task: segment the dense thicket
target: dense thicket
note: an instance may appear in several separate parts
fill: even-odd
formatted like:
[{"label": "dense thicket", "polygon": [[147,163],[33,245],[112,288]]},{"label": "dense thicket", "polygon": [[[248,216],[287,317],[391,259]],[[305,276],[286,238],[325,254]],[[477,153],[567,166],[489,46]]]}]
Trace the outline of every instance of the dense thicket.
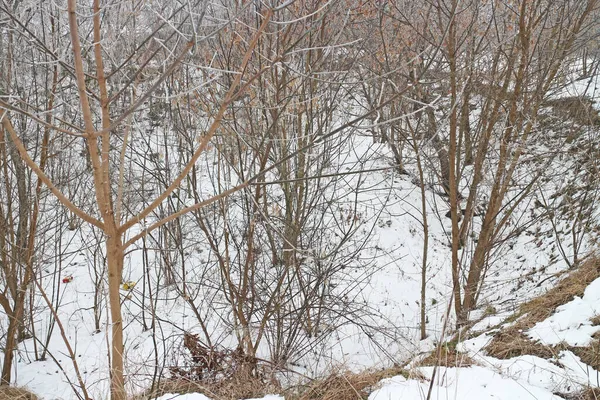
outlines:
[{"label": "dense thicket", "polygon": [[[83,232],[93,289],[90,310],[97,331],[110,329],[111,399],[126,399],[126,354],[122,305],[135,282],[140,293],[134,320],[155,335],[157,296],[166,285],[192,310],[198,332],[196,345],[208,353],[237,348],[246,374],[258,374],[257,357],[266,355],[277,368],[312,350],[344,323],[358,323],[372,312],[360,300],[360,290],[380,264],[365,249],[386,203],[365,174],[385,168],[384,179],[406,175],[420,192],[420,204],[414,205],[423,233],[420,337],[425,339],[431,198],[438,199],[451,221],[447,235],[454,313],[458,326],[466,325],[499,252],[527,227],[520,223],[524,203],[539,202],[537,218],[551,221],[562,256],[570,267],[576,267],[595,236],[598,183],[596,114],[589,99],[564,95],[565,85],[597,74],[598,0],[422,0],[418,1],[298,0],[283,2],[247,1],[41,1],[17,0],[0,4],[0,198],[0,304],[5,315],[2,384],[11,384],[14,351],[23,340],[34,337],[36,359],[44,359],[56,325],[74,365],[73,390],[85,399],[89,397],[57,310],[60,306],[64,239],[71,231]],[[561,183],[551,194],[539,188],[552,179],[551,162],[566,151],[578,169],[574,178],[583,184]],[[363,138],[386,144],[391,158],[384,168]],[[562,244],[564,221],[570,221],[570,251]],[[43,325],[36,316],[41,305],[52,310]],[[166,365],[157,358],[154,379]],[[110,325],[103,324],[104,309],[110,317]]]}]

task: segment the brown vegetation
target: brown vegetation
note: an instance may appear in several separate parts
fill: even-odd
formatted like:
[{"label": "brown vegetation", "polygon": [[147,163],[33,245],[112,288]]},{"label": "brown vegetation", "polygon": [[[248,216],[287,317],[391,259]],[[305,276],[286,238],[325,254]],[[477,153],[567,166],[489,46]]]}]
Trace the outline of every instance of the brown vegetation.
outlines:
[{"label": "brown vegetation", "polygon": [[574,347],[569,349],[580,358],[582,362],[590,366],[596,370],[600,370],[600,338],[595,338],[588,346],[582,347]]},{"label": "brown vegetation", "polygon": [[281,387],[275,377],[271,367],[258,359],[245,355],[241,348],[234,351],[225,349],[221,350],[205,347],[200,341],[197,335],[186,333],[183,340],[183,344],[189,356],[184,365],[170,368],[171,376],[159,384],[156,388],[151,388],[142,398],[151,398],[168,393],[180,394],[198,392],[205,394],[216,400],[223,400],[260,397],[268,393],[275,393],[280,391]]},{"label": "brown vegetation", "polygon": [[26,389],[20,387],[4,386],[0,386],[0,400],[37,400],[38,398],[36,395]]},{"label": "brown vegetation", "polygon": [[582,296],[585,290],[590,283],[600,276],[600,258],[592,257],[586,261],[577,269],[544,294],[533,299],[521,305],[518,314],[523,316],[514,324],[521,329],[529,329],[549,316],[554,313],[557,307],[566,303],[572,300],[577,296]]},{"label": "brown vegetation", "polygon": [[392,368],[381,370],[368,370],[358,373],[347,371],[340,371],[331,375],[324,379],[314,381],[303,391],[299,394],[286,394],[286,399],[305,400],[348,400],[367,399],[370,393],[377,388],[377,384],[384,379],[400,375],[406,377],[419,378],[408,371],[399,367],[392,367]]},{"label": "brown vegetation", "polygon": [[596,400],[600,399],[600,389],[598,388],[588,388],[582,393],[578,397],[578,399],[585,400]]},{"label": "brown vegetation", "polygon": [[419,366],[432,366],[455,367],[467,367],[477,364],[467,354],[457,351],[454,344],[456,342],[449,342],[451,343],[446,343],[441,347],[439,355],[434,351],[418,363]]},{"label": "brown vegetation", "polygon": [[198,393],[202,393],[214,400],[237,400],[245,398],[252,398],[261,397],[267,394],[278,392],[280,389],[275,385],[266,384],[262,380],[252,377],[237,375],[225,380],[211,383],[194,381],[183,379],[168,379],[160,383],[156,389],[147,392],[140,396],[136,397],[137,400],[153,399],[169,393],[175,394]]},{"label": "brown vegetation", "polygon": [[[505,359],[527,354],[535,355],[544,358],[552,358],[559,349],[556,347],[567,348],[563,346],[550,347],[533,341],[526,336],[524,332],[553,314],[556,308],[571,301],[577,296],[582,296],[585,290],[590,283],[600,276],[600,259],[594,257],[589,259],[555,286],[542,295],[522,304],[516,314],[510,318],[515,321],[513,325],[498,332],[487,346],[486,351],[489,355],[501,359]],[[589,348],[573,348],[572,350],[581,357],[583,361],[589,364],[585,359],[598,365],[598,342]]]},{"label": "brown vegetation", "polygon": [[582,391],[576,393],[564,394],[558,394],[563,398],[569,400],[600,400],[600,388],[594,388],[590,387]]},{"label": "brown vegetation", "polygon": [[588,97],[582,96],[571,96],[573,97],[568,97],[546,101],[544,105],[552,107],[554,115],[555,114],[562,117],[568,118],[581,125],[596,125],[600,123],[600,118],[597,111],[593,107],[594,101]]},{"label": "brown vegetation", "polygon": [[[367,399],[370,393],[376,389],[381,380],[401,375],[407,378],[424,379],[420,374],[398,367],[393,367],[381,370],[366,370],[358,373],[342,370],[334,373],[322,379],[316,379],[306,386],[289,388],[284,393],[286,399],[295,400],[348,400]],[[197,392],[205,394],[215,400],[236,400],[241,398],[260,397],[270,393],[282,393],[281,388],[274,382],[266,383],[260,378],[237,375],[224,381],[202,382],[179,378],[166,380],[161,383],[158,388],[135,398],[139,400],[146,400],[169,393],[178,394],[193,393]]]},{"label": "brown vegetation", "polygon": [[529,339],[524,333],[513,327],[511,327],[496,334],[491,342],[487,345],[486,350],[487,354],[498,359],[508,359],[526,354],[536,356],[547,359],[553,358],[555,353],[551,347],[542,344]]}]

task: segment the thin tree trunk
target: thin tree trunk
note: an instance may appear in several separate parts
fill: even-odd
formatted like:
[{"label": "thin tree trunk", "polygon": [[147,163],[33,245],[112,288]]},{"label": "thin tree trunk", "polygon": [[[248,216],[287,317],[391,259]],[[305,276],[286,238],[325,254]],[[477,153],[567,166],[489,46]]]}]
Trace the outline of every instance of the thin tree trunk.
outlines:
[{"label": "thin tree trunk", "polygon": [[123,329],[121,307],[120,289],[121,275],[124,258],[124,254],[121,245],[121,239],[119,234],[114,234],[108,237],[106,244],[108,276],[109,299],[112,328],[111,359],[111,400],[126,400],[126,394],[124,380],[124,352]]},{"label": "thin tree trunk", "polygon": [[3,365],[0,385],[10,385],[12,376],[11,377],[13,358],[14,352],[13,350],[16,345],[17,319],[14,312],[10,314],[8,314],[9,319],[9,323],[7,331],[6,341],[3,361]]},{"label": "thin tree trunk", "polygon": [[[421,293],[420,316],[421,321],[420,324],[420,335],[422,341],[427,338],[426,328],[426,293],[427,271],[428,246],[429,232],[428,228],[426,194],[424,176],[419,152],[417,148],[416,154],[416,158],[420,181],[421,197],[421,204],[423,223],[423,233],[424,237],[423,248],[421,274]],[[416,144],[416,140],[413,134],[413,139]]]},{"label": "thin tree trunk", "polygon": [[[457,92],[457,71],[455,47],[456,43],[456,23],[453,18],[450,23],[447,43],[449,64],[450,68],[451,111],[449,123],[449,143],[448,166],[448,177],[449,191],[448,189],[452,226],[451,232],[452,268],[452,275],[455,310],[457,317],[457,322],[463,320],[463,308],[461,300],[460,267],[460,261],[458,256],[458,252],[460,248],[459,227],[458,221],[459,203],[459,196],[457,184],[458,176],[458,172],[457,134],[458,122],[456,106]],[[452,3],[451,15],[454,16],[458,3],[454,0]]]},{"label": "thin tree trunk", "polygon": [[[0,384],[5,385],[9,385],[13,375],[11,374],[15,348],[18,343],[17,335],[19,331],[19,327],[22,323],[24,311],[25,298],[27,291],[27,284],[20,284],[17,292],[17,296],[14,302],[13,312],[9,314],[9,325],[7,333],[4,362],[0,379]],[[31,276],[27,270],[25,279],[28,284]]]}]

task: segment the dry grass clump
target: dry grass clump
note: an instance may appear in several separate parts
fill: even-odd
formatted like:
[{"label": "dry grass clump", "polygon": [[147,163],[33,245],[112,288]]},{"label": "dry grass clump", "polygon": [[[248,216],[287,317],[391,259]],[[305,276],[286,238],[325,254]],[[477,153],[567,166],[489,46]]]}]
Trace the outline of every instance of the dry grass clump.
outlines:
[{"label": "dry grass clump", "polygon": [[567,97],[556,99],[546,101],[544,105],[552,107],[555,114],[561,117],[569,118],[581,125],[595,125],[600,123],[600,118],[597,111],[593,108],[594,101],[588,97],[584,96],[574,96],[570,97]]},{"label": "dry grass clump", "polygon": [[456,350],[454,341],[449,343],[444,343],[441,348],[438,356],[438,351],[436,350],[432,352],[425,358],[418,363],[419,366],[432,366],[455,367],[468,367],[476,364],[474,360],[467,355]]},{"label": "dry grass clump", "polygon": [[582,391],[574,393],[565,394],[557,393],[563,398],[569,400],[600,400],[600,388],[593,388],[589,387]]},{"label": "dry grass clump", "polygon": [[527,337],[524,333],[513,327],[511,327],[500,332],[495,335],[490,343],[485,348],[487,354],[498,359],[508,359],[527,354],[537,356],[541,358],[548,359],[553,358],[555,354],[555,350],[553,348],[534,341]]},{"label": "dry grass clump", "polygon": [[[376,371],[369,370],[358,373],[347,371],[340,371],[320,380],[315,380],[304,390],[299,394],[286,394],[285,399],[302,400],[366,400],[371,392],[376,389],[377,384],[383,379],[390,378],[401,374],[407,378],[411,375],[408,371],[399,367],[394,367],[388,369]],[[420,376],[412,376],[417,378]]]},{"label": "dry grass clump", "polygon": [[188,381],[184,380],[166,379],[161,381],[157,387],[148,390],[144,393],[139,395],[133,396],[130,400],[147,400],[162,396],[169,393],[176,394],[199,393],[209,394],[207,389],[203,386],[196,382]]},{"label": "dry grass clump", "polygon": [[533,341],[523,333],[547,318],[555,312],[556,308],[571,301],[577,296],[582,296],[585,290],[590,283],[600,276],[600,258],[592,257],[547,292],[521,305],[519,311],[511,318],[517,321],[511,326],[497,333],[492,340],[485,348],[488,355],[501,359],[505,359],[527,354],[534,355],[544,358],[552,358],[556,353],[556,349]]},{"label": "dry grass clump", "polygon": [[217,383],[208,384],[181,379],[171,379],[161,382],[159,388],[138,397],[134,400],[142,400],[151,399],[169,393],[177,394],[194,393],[202,393],[214,400],[237,400],[243,398],[250,398],[261,397],[270,393],[284,393],[287,400],[366,400],[371,392],[376,389],[379,381],[399,375],[420,379],[424,378],[417,373],[413,374],[401,367],[394,367],[383,370],[368,370],[358,373],[347,371],[339,371],[330,375],[325,378],[312,381],[309,385],[298,391],[296,387],[283,391],[279,385],[270,385],[255,379],[221,381]]},{"label": "dry grass clump", "polygon": [[570,350],[580,358],[582,362],[592,367],[596,370],[600,370],[600,339],[596,337],[588,346],[582,347],[571,347]]},{"label": "dry grass clump", "polygon": [[562,280],[554,287],[544,294],[533,299],[521,305],[519,313],[521,315],[527,314],[527,318],[521,318],[516,325],[520,325],[520,329],[528,329],[532,327],[537,323],[542,321],[554,313],[558,306],[568,303],[577,296],[582,296],[585,290],[590,283],[600,276],[600,258],[592,257],[582,264],[579,268],[575,270]]},{"label": "dry grass clump", "polygon": [[0,386],[0,400],[38,400],[38,397],[34,394],[26,389],[18,387],[6,386]]},{"label": "dry grass clump", "polygon": [[600,400],[600,388],[589,388],[585,390],[577,397],[577,398],[581,400]]},{"label": "dry grass clump", "polygon": [[181,394],[198,392],[206,395],[214,400],[236,400],[244,398],[262,397],[267,394],[280,392],[281,387],[275,377],[271,366],[253,357],[247,355],[239,348],[234,350],[210,348],[202,344],[197,335],[184,332],[183,343],[185,359],[181,361],[181,365],[169,367],[170,376],[161,381],[157,388],[152,388],[140,397],[139,400],[157,397],[168,393]]},{"label": "dry grass clump", "polygon": [[217,382],[207,383],[200,382],[183,379],[166,379],[162,381],[158,387],[136,398],[136,400],[152,399],[170,393],[175,394],[202,393],[214,400],[237,400],[245,398],[253,398],[262,397],[267,394],[281,392],[281,387],[277,385],[266,383],[262,380],[249,377],[240,377]]}]

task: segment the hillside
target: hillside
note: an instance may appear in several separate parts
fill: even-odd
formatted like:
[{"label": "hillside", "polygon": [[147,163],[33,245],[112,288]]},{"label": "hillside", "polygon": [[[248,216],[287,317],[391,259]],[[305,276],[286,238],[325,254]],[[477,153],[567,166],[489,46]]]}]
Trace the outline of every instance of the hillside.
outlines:
[{"label": "hillside", "polygon": [[402,0],[176,1],[68,0],[53,2],[21,0],[0,6],[0,397],[58,400],[186,400],[597,399],[599,389],[600,307],[600,57],[597,41],[600,30],[600,0],[439,0]]}]

